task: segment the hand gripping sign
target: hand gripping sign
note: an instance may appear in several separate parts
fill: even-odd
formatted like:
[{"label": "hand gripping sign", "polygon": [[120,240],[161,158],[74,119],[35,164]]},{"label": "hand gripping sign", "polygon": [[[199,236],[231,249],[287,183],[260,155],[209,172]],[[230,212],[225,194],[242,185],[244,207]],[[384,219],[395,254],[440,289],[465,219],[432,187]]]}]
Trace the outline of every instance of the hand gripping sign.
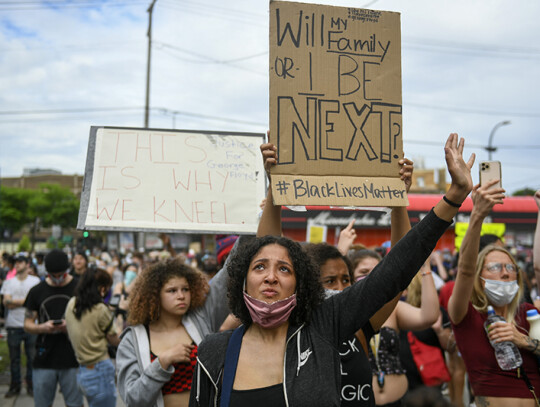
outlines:
[{"label": "hand gripping sign", "polygon": [[277,1],[270,4],[270,141],[277,146],[278,163],[272,170],[271,186],[275,203],[285,205],[386,206],[406,206],[408,202],[404,184],[400,179],[398,160],[403,157],[401,80],[400,13]]}]

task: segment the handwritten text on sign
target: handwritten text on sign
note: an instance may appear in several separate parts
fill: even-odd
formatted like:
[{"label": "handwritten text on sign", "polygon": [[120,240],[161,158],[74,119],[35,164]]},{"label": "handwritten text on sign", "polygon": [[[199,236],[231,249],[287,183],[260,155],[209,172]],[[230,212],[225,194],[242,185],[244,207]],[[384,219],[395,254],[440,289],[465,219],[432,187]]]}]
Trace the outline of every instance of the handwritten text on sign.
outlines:
[{"label": "handwritten text on sign", "polygon": [[91,167],[92,178],[84,227],[91,228],[140,229],[251,233],[256,232],[258,206],[264,195],[264,171],[262,167],[259,148],[263,135],[244,135],[114,128],[98,128],[96,134],[94,159]]},{"label": "handwritten text on sign", "polygon": [[[278,147],[278,164],[272,171],[273,175],[300,175],[309,181],[322,176],[334,176],[334,181],[340,181],[335,176],[368,179],[377,185],[393,189],[400,184],[397,160],[402,157],[402,128],[400,22],[399,13],[287,2],[270,2],[270,140]],[[357,205],[405,205],[408,198],[395,199],[391,202],[372,196]],[[276,183],[283,179],[271,177],[275,203],[283,203],[295,197],[291,195],[277,193]],[[322,204],[347,205],[339,196],[327,196]]]}]

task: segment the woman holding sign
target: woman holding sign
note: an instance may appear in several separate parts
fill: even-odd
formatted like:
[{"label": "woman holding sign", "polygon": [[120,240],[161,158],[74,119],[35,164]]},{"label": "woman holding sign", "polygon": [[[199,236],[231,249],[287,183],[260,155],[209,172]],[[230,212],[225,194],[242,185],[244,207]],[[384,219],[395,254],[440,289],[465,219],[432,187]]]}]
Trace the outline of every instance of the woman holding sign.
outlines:
[{"label": "woman holding sign", "polygon": [[338,350],[341,343],[361,329],[377,311],[406,287],[429,255],[472,188],[470,170],[474,161],[473,155],[467,164],[463,159],[464,140],[458,142],[457,134],[450,134],[445,147],[445,158],[453,182],[444,199],[403,238],[377,266],[371,276],[325,301],[316,268],[300,245],[286,238],[269,236],[256,239],[233,255],[228,270],[230,276],[229,297],[230,309],[244,324],[235,330],[208,336],[200,345],[190,401],[190,406],[226,406],[237,407],[257,403],[258,407],[273,406],[340,406],[340,359]]}]

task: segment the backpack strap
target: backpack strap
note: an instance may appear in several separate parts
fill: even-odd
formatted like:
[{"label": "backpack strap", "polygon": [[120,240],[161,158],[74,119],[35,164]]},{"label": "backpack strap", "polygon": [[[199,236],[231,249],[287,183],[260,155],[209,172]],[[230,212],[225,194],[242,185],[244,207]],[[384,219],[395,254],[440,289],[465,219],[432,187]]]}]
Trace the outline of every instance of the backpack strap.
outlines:
[{"label": "backpack strap", "polygon": [[531,392],[537,406],[540,406],[540,403],[535,393],[535,391],[534,387],[530,381],[530,380],[523,367],[523,365],[522,365],[517,368],[517,374],[518,378],[522,377],[524,380],[530,392]]},{"label": "backpack strap", "polygon": [[220,407],[229,407],[230,398],[235,377],[239,355],[243,336],[245,332],[245,327],[242,325],[233,331],[233,333],[229,341],[226,353],[224,368],[224,372],[222,384],[222,392],[220,402]]}]

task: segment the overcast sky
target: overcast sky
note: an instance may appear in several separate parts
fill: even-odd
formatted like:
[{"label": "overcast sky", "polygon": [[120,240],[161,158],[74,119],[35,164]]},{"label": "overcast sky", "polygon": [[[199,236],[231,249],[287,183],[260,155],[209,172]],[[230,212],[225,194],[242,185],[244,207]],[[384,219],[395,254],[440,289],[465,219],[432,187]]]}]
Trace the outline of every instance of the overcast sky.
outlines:
[{"label": "overcast sky", "polygon": [[[444,167],[443,144],[449,132],[458,132],[467,142],[466,155],[476,151],[479,160],[487,159],[486,147],[491,130],[501,121],[512,121],[496,130],[493,143],[498,149],[492,158],[503,162],[503,185],[509,193],[525,187],[540,189],[540,23],[540,2],[527,0],[505,1],[480,1],[382,0],[374,1],[322,0],[315,3],[401,12],[402,31],[403,132],[405,154],[427,168]],[[65,0],[36,1],[0,1],[0,169],[2,177],[20,176],[26,167],[54,168],[66,174],[84,173],[90,125],[143,127],[144,118],[149,0]],[[153,16],[153,38],[150,107],[150,127],[263,132],[268,128],[268,0],[157,0]],[[477,163],[473,170],[474,180],[479,179]]]}]

